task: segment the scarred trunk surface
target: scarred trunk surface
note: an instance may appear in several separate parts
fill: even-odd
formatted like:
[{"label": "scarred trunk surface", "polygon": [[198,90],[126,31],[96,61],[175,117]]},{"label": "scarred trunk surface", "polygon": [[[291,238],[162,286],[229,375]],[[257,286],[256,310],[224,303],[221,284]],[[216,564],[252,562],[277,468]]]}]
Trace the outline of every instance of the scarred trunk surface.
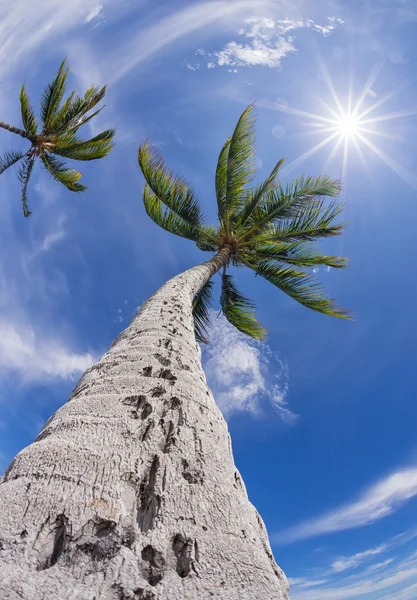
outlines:
[{"label": "scarred trunk surface", "polygon": [[199,348],[194,338],[191,304],[194,294],[223,263],[228,252],[169,281],[145,303],[128,328],[119,335],[108,352],[82,376],[68,402],[49,419],[36,441],[16,456],[0,484],[0,599],[5,600],[199,600],[211,599],[242,600],[287,600],[288,582],[274,561],[262,519],[249,501],[241,477],[235,468],[227,426],[207,386],[201,365]]}]

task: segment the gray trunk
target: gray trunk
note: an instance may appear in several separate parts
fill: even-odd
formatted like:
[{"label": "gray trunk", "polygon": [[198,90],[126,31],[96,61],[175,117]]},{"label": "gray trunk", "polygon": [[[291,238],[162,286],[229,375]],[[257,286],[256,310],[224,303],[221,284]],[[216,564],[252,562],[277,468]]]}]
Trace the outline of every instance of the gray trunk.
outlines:
[{"label": "gray trunk", "polygon": [[128,328],[119,335],[108,352],[82,376],[69,401],[50,418],[36,441],[16,456],[0,483],[0,599],[5,600],[213,600],[287,600],[289,583],[274,561],[262,519],[249,501],[241,477],[235,468],[227,426],[207,386],[193,329],[191,306],[194,295],[227,258],[227,252],[170,280],[145,303]]},{"label": "gray trunk", "polygon": [[25,131],[21,129],[8,124],[2,121],[0,121],[0,127],[27,139],[31,139],[31,138]]}]

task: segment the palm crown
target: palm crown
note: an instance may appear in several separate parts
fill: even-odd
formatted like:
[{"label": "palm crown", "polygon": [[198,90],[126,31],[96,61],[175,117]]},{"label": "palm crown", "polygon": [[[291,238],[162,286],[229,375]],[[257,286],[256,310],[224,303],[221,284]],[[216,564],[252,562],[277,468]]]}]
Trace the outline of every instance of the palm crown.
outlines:
[{"label": "palm crown", "polygon": [[[139,163],[146,181],[143,196],[146,212],[160,227],[172,233],[195,242],[201,250],[213,252],[229,247],[230,261],[222,270],[220,305],[223,313],[230,323],[243,333],[260,340],[267,332],[255,318],[253,303],[239,292],[232,277],[228,272],[229,264],[248,267],[300,303],[313,310],[342,319],[350,319],[349,313],[337,306],[334,300],[328,298],[315,278],[303,269],[323,265],[336,268],[346,267],[347,262],[345,258],[321,254],[315,247],[316,240],[341,234],[345,224],[333,222],[343,209],[343,205],[335,200],[325,203],[325,197],[335,197],[341,190],[340,184],[326,176],[298,178],[284,186],[277,180],[284,158],[279,161],[267,179],[257,186],[251,186],[255,172],[254,149],[254,129],[255,117],[252,104],[242,114],[232,135],[225,143],[218,158],[215,180],[219,224],[215,226],[204,226],[202,212],[192,189],[182,178],[173,175],[168,171],[160,154],[147,141],[139,146]],[[212,298],[212,284],[210,280],[194,299],[193,307],[196,338],[205,343],[209,319],[208,307]]]},{"label": "palm crown", "polygon": [[36,118],[24,86],[22,86],[20,96],[21,114],[24,131],[1,122],[0,126],[22,136],[30,142],[28,151],[8,151],[0,159],[0,174],[17,162],[22,161],[20,167],[18,176],[22,187],[22,198],[23,210],[26,217],[32,213],[28,210],[27,195],[28,184],[35,163],[38,158],[53,178],[62,184],[70,191],[79,192],[86,190],[86,186],[80,183],[81,173],[74,169],[68,168],[64,159],[72,159],[86,161],[99,159],[107,155],[113,146],[112,140],[115,130],[106,130],[87,140],[81,140],[78,135],[78,130],[100,112],[105,106],[91,112],[105,96],[106,86],[99,88],[91,85],[82,97],[77,96],[73,90],[63,102],[69,69],[64,59],[55,78],[45,89],[40,101],[41,125],[39,132]]}]

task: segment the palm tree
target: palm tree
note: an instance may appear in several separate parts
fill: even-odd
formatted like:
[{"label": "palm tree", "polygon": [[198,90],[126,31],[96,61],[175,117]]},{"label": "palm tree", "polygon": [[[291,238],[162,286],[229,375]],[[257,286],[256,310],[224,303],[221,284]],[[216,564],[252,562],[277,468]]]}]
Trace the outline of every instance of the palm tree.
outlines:
[{"label": "palm tree", "polygon": [[[107,353],[82,376],[68,402],[51,417],[35,442],[17,455],[3,476],[0,487],[0,596],[7,598],[101,600],[231,600],[288,599],[288,582],[273,558],[263,520],[248,499],[244,484],[234,464],[227,426],[205,381],[197,339],[206,339],[211,277],[222,268],[221,307],[227,319],[243,332],[260,339],[266,331],[255,319],[251,302],[240,293],[227,269],[235,264],[247,266],[309,308],[344,319],[349,316],[326,297],[301,268],[321,264],[342,268],[344,259],[322,255],[312,247],[316,239],[339,234],[343,226],[332,223],[342,208],[337,204],[324,205],[324,196],[336,196],[340,186],[325,177],[300,179],[283,188],[276,180],[282,160],[265,183],[249,189],[253,171],[253,109],[249,106],[221,152],[216,175],[220,226],[205,226],[193,191],[183,180],[170,174],[156,151],[146,142],[139,148],[139,161],[146,180],[144,199],[147,212],[162,228],[195,242],[202,250],[216,253],[209,261],[181,273],[162,286],[141,308],[127,329],[120,334]],[[270,477],[279,477],[279,467]]]},{"label": "palm tree", "polygon": [[44,167],[54,179],[62,184],[70,191],[81,192],[87,190],[86,186],[80,183],[81,173],[77,170],[68,168],[64,159],[70,159],[86,161],[100,159],[107,155],[113,147],[114,130],[106,130],[87,140],[81,140],[78,135],[78,130],[100,112],[104,106],[91,113],[92,109],[96,107],[105,96],[106,86],[101,88],[90,86],[82,97],[77,96],[74,91],[63,102],[69,70],[64,59],[55,78],[44,90],[40,103],[41,111],[41,128],[39,132],[36,118],[23,83],[20,95],[21,116],[24,130],[0,121],[0,127],[18,135],[30,142],[30,148],[25,151],[18,150],[8,151],[0,158],[0,174],[13,165],[21,161],[18,175],[22,189],[22,201],[24,216],[28,217],[31,213],[28,208],[27,191],[30,178],[36,161],[40,160]]}]

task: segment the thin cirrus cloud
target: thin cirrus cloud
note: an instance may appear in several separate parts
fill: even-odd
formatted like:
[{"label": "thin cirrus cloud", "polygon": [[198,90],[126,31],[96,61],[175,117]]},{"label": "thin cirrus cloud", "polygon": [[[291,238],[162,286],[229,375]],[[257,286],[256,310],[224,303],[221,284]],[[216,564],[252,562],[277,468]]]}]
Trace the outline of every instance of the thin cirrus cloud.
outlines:
[{"label": "thin cirrus cloud", "polygon": [[385,518],[400,508],[409,500],[417,495],[417,468],[408,468],[394,473],[370,487],[356,500],[351,503],[331,511],[321,516],[304,522],[281,533],[272,536],[273,541],[278,544],[289,543],[330,533],[365,526]]},{"label": "thin cirrus cloud", "polygon": [[212,311],[212,326],[209,333],[210,344],[203,349],[203,365],[209,384],[217,403],[226,417],[239,412],[247,412],[253,414],[260,414],[265,401],[271,403],[281,420],[288,425],[294,424],[298,417],[289,407],[287,398],[288,394],[288,369],[278,356],[271,351],[267,344],[257,342],[240,333],[222,316],[218,316]]},{"label": "thin cirrus cloud", "polygon": [[217,66],[225,66],[236,72],[240,67],[251,66],[280,67],[283,59],[287,56],[298,51],[295,44],[294,31],[301,29],[307,29],[318,32],[324,36],[330,35],[337,26],[343,24],[343,19],[336,17],[329,17],[324,25],[317,24],[314,20],[282,19],[275,20],[269,17],[262,17],[252,16],[244,20],[244,26],[238,31],[239,41],[231,40],[220,51],[209,52],[200,47],[196,54],[196,60],[188,65],[188,69],[195,70],[200,68],[202,59],[206,62],[206,66],[211,69]]}]

